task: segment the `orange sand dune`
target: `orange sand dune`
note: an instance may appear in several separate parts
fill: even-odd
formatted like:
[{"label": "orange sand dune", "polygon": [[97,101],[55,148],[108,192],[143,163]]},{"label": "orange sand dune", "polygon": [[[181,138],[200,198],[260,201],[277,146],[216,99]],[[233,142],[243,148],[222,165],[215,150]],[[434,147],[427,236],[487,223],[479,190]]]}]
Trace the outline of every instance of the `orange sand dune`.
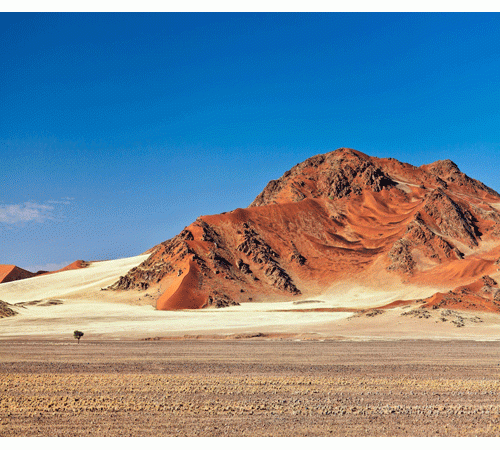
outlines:
[{"label": "orange sand dune", "polygon": [[497,266],[493,265],[495,261],[472,257],[471,258],[451,261],[428,271],[423,272],[414,277],[413,281],[422,283],[437,282],[454,286],[458,284],[470,282],[475,279],[483,275],[491,274],[497,271]]},{"label": "orange sand dune", "polygon": [[44,272],[42,275],[57,273],[65,271],[70,270],[80,269],[88,266],[88,263],[82,260],[77,260],[72,263],[58,270],[49,272]]},{"label": "orange sand dune", "polygon": [[203,307],[207,302],[203,295],[199,290],[197,267],[192,261],[189,261],[184,274],[178,277],[178,281],[174,282],[157,301],[157,308],[163,310],[188,309],[195,309]]},{"label": "orange sand dune", "polygon": [[0,283],[5,283],[18,280],[29,278],[37,275],[14,265],[0,265]]}]

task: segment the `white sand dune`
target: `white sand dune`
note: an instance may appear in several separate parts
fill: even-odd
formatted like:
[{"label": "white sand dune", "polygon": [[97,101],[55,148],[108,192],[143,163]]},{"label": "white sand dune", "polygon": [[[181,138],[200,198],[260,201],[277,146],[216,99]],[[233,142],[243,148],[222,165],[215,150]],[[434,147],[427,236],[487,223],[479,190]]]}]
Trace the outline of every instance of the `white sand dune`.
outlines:
[{"label": "white sand dune", "polygon": [[119,276],[123,275],[146,259],[150,255],[140,255],[134,257],[91,263],[88,267],[35,277],[8,283],[0,284],[0,299],[7,302],[12,303],[68,296],[86,298],[117,281]]}]

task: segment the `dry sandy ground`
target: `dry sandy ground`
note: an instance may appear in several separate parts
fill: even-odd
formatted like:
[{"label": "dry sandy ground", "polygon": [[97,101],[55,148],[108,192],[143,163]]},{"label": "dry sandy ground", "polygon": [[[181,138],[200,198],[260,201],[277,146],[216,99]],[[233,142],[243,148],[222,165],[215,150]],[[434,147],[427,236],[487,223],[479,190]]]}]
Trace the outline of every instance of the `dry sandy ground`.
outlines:
[{"label": "dry sandy ground", "polygon": [[265,340],[248,340],[108,341],[55,341],[13,340],[0,342],[0,436],[500,436],[500,343],[465,341],[388,341],[372,342]]},{"label": "dry sandy ground", "polygon": [[320,311],[313,310],[324,307],[324,303],[300,303],[248,304],[216,310],[157,311],[152,306],[102,302],[63,300],[48,307],[46,302],[28,305],[23,308],[17,308],[19,315],[0,319],[0,340],[13,338],[66,339],[77,329],[85,333],[84,339],[126,339],[169,338],[189,336],[205,336],[227,338],[257,334],[295,336],[302,339],[341,339],[360,340],[383,339],[459,339],[500,340],[500,318],[496,314],[455,312],[448,310],[433,310],[423,313],[416,310],[414,305],[385,310],[368,310],[364,313]]}]

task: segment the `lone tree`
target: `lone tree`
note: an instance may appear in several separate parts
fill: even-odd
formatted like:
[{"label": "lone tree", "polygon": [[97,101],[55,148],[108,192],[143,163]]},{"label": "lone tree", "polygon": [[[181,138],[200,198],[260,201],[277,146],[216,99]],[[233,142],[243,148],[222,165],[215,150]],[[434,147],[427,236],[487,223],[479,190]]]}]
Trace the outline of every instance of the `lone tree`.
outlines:
[{"label": "lone tree", "polygon": [[83,332],[76,330],[74,332],[74,338],[78,340],[78,345],[79,343],[80,339],[84,334]]}]

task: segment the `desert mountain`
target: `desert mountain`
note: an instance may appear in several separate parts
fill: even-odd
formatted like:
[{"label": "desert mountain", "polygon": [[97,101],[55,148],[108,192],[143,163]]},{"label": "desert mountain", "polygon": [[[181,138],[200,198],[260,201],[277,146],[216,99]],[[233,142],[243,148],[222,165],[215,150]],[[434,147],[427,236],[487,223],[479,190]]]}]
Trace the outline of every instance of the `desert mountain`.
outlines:
[{"label": "desert mountain", "polygon": [[176,236],[154,247],[149,257],[108,288],[114,290],[146,290],[157,295],[157,309],[179,309],[227,306],[250,301],[273,301],[320,296],[353,286],[368,286],[378,289],[433,287],[436,293],[459,289],[447,294],[437,294],[426,301],[429,307],[456,306],[461,295],[471,308],[500,311],[498,288],[494,279],[500,255],[500,195],[480,182],[466,176],[450,159],[416,167],[396,160],[372,157],[352,149],[342,148],[329,153],[312,157],[294,167],[277,180],[270,181],[249,207],[218,215],[202,216]]}]

